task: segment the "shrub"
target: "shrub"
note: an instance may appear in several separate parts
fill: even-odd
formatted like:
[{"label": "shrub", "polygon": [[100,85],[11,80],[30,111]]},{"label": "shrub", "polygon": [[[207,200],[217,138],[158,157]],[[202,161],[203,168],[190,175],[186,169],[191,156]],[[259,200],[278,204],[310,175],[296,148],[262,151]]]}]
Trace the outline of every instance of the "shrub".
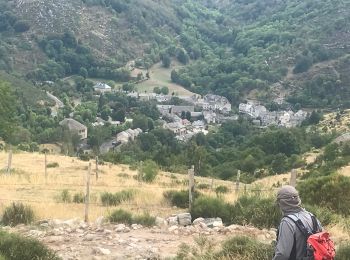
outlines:
[{"label": "shrub", "polygon": [[28,22],[23,20],[21,20],[17,21],[14,25],[14,28],[16,32],[24,32],[29,30],[30,28],[30,26]]},{"label": "shrub", "polygon": [[244,196],[238,199],[238,200],[231,209],[230,216],[231,216],[230,223],[238,224],[243,225],[247,224],[251,224],[259,228],[268,228],[277,227],[279,223],[282,216],[280,211],[275,202],[274,198],[261,198],[257,196]]},{"label": "shrub", "polygon": [[327,208],[331,209],[335,212],[346,216],[350,215],[350,189],[348,188],[350,185],[350,178],[340,175],[331,175],[329,176],[320,177],[316,178],[312,178],[303,182],[299,183],[298,188],[301,198],[304,203],[312,205],[316,205]]},{"label": "shrub", "polygon": [[272,259],[273,255],[273,248],[271,245],[267,245],[247,237],[243,236],[238,236],[230,239],[224,242],[221,252],[218,253],[217,257],[220,259],[231,259],[252,260],[250,259],[259,260],[265,260]]},{"label": "shrub", "polygon": [[230,219],[229,215],[230,211],[229,212],[230,205],[218,198],[213,198],[205,196],[201,196],[195,200],[192,207],[191,212],[192,217],[195,218],[202,217],[207,218],[220,217],[226,224]]},{"label": "shrub", "polygon": [[103,192],[101,195],[101,201],[103,206],[115,206],[119,204],[120,203],[117,199],[117,198],[114,194],[107,192]]},{"label": "shrub", "polygon": [[69,203],[71,202],[71,195],[68,189],[63,189],[65,190],[62,190],[58,197],[58,201],[60,202]]},{"label": "shrub", "polygon": [[50,250],[44,245],[37,240],[20,237],[19,235],[14,234],[10,234],[0,231],[0,255],[4,256],[3,260],[4,259],[19,260],[29,259],[52,260],[58,260],[60,259],[55,253]]},{"label": "shrub", "polygon": [[101,201],[104,207],[105,206],[114,206],[118,205],[122,202],[131,200],[134,196],[135,192],[134,190],[124,190],[122,191],[114,194],[107,192],[105,192],[101,194]]},{"label": "shrub", "polygon": [[73,197],[73,202],[76,203],[84,203],[85,201],[85,195],[81,192],[79,193],[75,193]]},{"label": "shrub", "polygon": [[31,207],[23,204],[21,203],[12,203],[12,205],[5,208],[2,218],[2,223],[5,225],[11,226],[15,226],[19,224],[29,224],[33,222],[34,218],[35,218],[34,213]]},{"label": "shrub", "polygon": [[47,168],[55,168],[59,167],[59,164],[56,162],[51,162],[53,163],[48,163],[47,166]]},{"label": "shrub", "polygon": [[336,253],[336,255],[335,260],[346,260],[350,259],[350,244],[341,244],[338,249]]},{"label": "shrub", "polygon": [[[171,206],[175,206],[181,208],[188,208],[189,206],[189,195],[188,191],[183,190],[181,191],[177,191],[172,190],[168,191],[165,191],[163,194],[164,198],[168,201],[170,202]],[[200,196],[200,193],[195,191],[193,195],[194,199],[195,199]]]},{"label": "shrub", "polygon": [[339,223],[341,217],[330,210],[326,208],[320,207],[318,206],[304,205],[305,209],[308,211],[313,213],[321,223],[324,226],[331,225],[329,224],[335,223]]},{"label": "shrub", "polygon": [[139,180],[142,180],[146,182],[153,182],[156,177],[158,173],[158,166],[155,162],[151,160],[146,160],[142,165],[139,170],[138,176]]},{"label": "shrub", "polygon": [[109,217],[109,221],[113,223],[117,223],[130,224],[128,225],[132,224],[132,214],[128,212],[121,209],[117,209],[111,213]]},{"label": "shrub", "polygon": [[198,190],[199,189],[201,190],[210,189],[210,185],[205,183],[201,183],[196,186]]},{"label": "shrub", "polygon": [[151,227],[155,225],[156,219],[156,218],[152,216],[148,213],[144,213],[144,214],[137,216],[133,217],[132,222],[138,224],[140,224],[144,226]]},{"label": "shrub", "polygon": [[219,196],[222,194],[228,193],[229,192],[229,188],[227,186],[219,185],[221,186],[216,187],[215,191],[218,197]]}]

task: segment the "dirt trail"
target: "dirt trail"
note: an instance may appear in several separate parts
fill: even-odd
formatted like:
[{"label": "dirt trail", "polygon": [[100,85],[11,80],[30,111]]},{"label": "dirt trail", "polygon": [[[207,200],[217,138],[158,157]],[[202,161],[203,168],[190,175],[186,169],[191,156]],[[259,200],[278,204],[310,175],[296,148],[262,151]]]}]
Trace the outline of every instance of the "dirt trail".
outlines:
[{"label": "dirt trail", "polygon": [[196,245],[196,238],[201,236],[207,238],[215,248],[219,248],[222,242],[233,236],[244,235],[254,238],[269,244],[275,237],[275,230],[260,230],[256,228],[246,226],[232,225],[228,227],[223,226],[211,228],[201,225],[193,225],[184,227],[180,226],[166,226],[147,228],[138,225],[126,226],[122,224],[117,225],[105,224],[101,226],[93,224],[89,225],[79,221],[73,220],[64,221],[54,220],[35,227],[21,226],[14,228],[5,227],[6,231],[19,233],[27,237],[33,237],[41,241],[56,252],[63,260],[89,260],[144,259],[170,259],[176,256],[181,244],[192,246]]}]

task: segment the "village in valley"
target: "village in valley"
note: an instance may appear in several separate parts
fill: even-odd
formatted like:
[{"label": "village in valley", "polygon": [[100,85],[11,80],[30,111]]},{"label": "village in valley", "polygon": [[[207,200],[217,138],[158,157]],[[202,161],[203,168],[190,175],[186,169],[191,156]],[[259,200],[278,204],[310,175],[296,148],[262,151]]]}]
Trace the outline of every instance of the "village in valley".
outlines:
[{"label": "village in valley", "polygon": [[[133,91],[122,91],[128,96],[144,102],[156,102],[156,106],[160,113],[160,117],[158,123],[163,129],[168,129],[175,134],[177,140],[185,142],[189,140],[196,134],[201,133],[205,135],[209,132],[210,126],[217,126],[230,120],[238,120],[240,115],[250,118],[255,126],[263,128],[273,125],[279,127],[293,127],[298,126],[307,118],[308,113],[302,110],[295,112],[291,110],[269,111],[266,107],[255,101],[249,101],[239,104],[239,108],[233,108],[229,101],[226,97],[212,94],[208,94],[202,97],[196,94],[190,95],[178,95],[173,92],[172,94],[152,93]],[[114,149],[133,140],[144,131],[139,128],[133,129],[129,128],[119,133],[113,138],[104,143],[99,147],[102,154]],[[87,127],[72,118],[67,118],[60,122],[60,126],[66,126],[70,130],[78,133],[82,141],[80,148],[83,152],[88,153],[92,151],[86,142],[87,134]],[[99,82],[94,85],[94,91],[97,96],[103,95],[107,93],[115,93],[122,90],[117,90],[105,83]],[[109,116],[109,120],[104,120],[98,116],[92,127],[103,126],[107,123],[118,126],[123,123],[119,121],[113,121]],[[48,93],[49,97],[54,100],[62,109],[62,103],[55,97]],[[173,98],[180,100],[181,105],[176,105],[171,102]],[[125,118],[125,123],[132,125],[132,119]],[[73,117],[74,113],[70,115]]]}]

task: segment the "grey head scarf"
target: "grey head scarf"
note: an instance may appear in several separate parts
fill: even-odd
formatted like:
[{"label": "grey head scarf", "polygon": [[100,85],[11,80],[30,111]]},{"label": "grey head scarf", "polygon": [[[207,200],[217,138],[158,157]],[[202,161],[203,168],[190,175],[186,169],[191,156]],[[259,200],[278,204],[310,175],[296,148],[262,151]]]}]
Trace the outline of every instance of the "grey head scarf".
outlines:
[{"label": "grey head scarf", "polygon": [[284,215],[286,215],[299,212],[302,210],[301,205],[301,201],[299,197],[298,191],[292,186],[287,185],[285,186],[284,186],[278,191],[277,196],[277,202],[280,208]]}]

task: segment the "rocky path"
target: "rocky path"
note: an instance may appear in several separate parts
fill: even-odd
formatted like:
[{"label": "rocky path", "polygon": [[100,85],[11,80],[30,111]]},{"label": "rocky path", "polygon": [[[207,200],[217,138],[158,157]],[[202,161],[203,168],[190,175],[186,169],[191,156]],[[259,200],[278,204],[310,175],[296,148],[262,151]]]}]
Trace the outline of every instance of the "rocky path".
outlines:
[{"label": "rocky path", "polygon": [[103,219],[99,219],[96,223],[92,223],[88,225],[78,220],[73,220],[61,221],[57,220],[43,221],[35,226],[17,226],[16,228],[4,227],[11,232],[17,232],[27,237],[33,237],[38,239],[55,251],[64,259],[95,260],[109,259],[113,260],[122,259],[170,259],[175,257],[181,242],[190,245],[195,244],[195,238],[201,235],[205,236],[215,244],[220,244],[220,242],[232,236],[239,235],[245,235],[253,237],[261,241],[269,243],[274,239],[275,235],[274,230],[261,230],[251,227],[233,225],[226,227],[218,224],[214,227],[208,227],[203,220],[194,221],[195,224],[187,226],[175,225],[169,226],[166,221],[151,228],[146,228],[136,224],[129,226],[122,224],[115,224],[103,223]]}]

